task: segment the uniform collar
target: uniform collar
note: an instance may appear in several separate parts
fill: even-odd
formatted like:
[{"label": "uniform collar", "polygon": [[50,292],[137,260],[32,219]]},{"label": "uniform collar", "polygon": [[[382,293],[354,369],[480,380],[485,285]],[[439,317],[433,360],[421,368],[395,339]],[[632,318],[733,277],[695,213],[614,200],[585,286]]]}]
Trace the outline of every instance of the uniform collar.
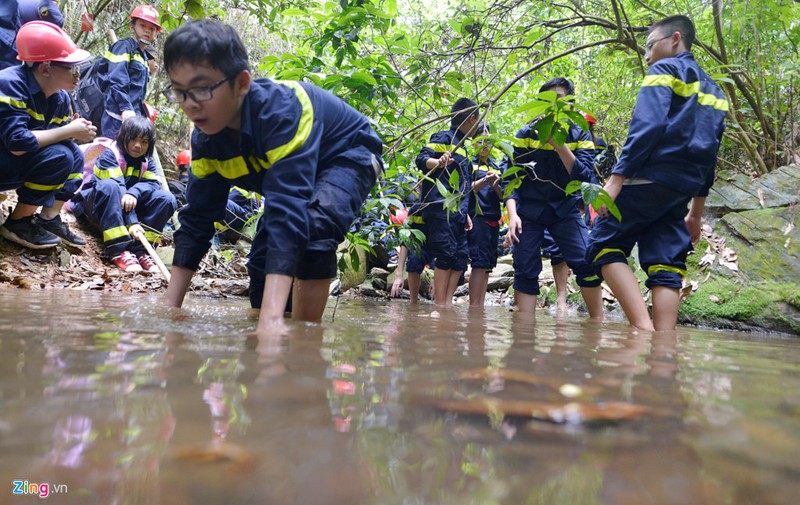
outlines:
[{"label": "uniform collar", "polygon": [[39,93],[43,94],[43,91],[35,77],[33,69],[22,63],[23,70],[28,86],[29,91],[31,96],[35,95]]}]

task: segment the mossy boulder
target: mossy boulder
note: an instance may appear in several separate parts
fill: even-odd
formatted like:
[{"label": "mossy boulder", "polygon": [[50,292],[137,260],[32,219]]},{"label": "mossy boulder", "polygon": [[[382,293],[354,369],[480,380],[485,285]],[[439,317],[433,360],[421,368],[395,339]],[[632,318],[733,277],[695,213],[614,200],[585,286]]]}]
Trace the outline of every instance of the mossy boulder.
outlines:
[{"label": "mossy boulder", "polygon": [[800,297],[796,284],[765,281],[750,283],[739,280],[718,276],[713,279],[705,282],[681,305],[679,316],[682,323],[687,323],[720,328],[728,328],[740,330],[766,329],[788,333],[800,334]]},{"label": "mossy boulder", "polygon": [[800,165],[791,165],[779,168],[755,180],[750,176],[743,174],[734,174],[720,171],[706,202],[706,212],[716,217],[720,217],[728,213],[765,208],[786,207],[800,203],[800,191],[798,191],[798,181],[800,181]]},{"label": "mossy boulder", "polygon": [[[341,290],[346,291],[362,284],[367,279],[367,260],[366,253],[362,248],[358,247],[352,248],[349,241],[344,241],[339,247],[337,254],[337,260],[340,265],[339,274],[339,278],[341,282]],[[352,254],[357,255],[357,269],[353,268]],[[344,257],[345,261],[340,261]],[[343,263],[344,268],[341,267]]]},{"label": "mossy boulder", "polygon": [[800,229],[796,225],[799,209],[793,206],[759,209],[728,213],[714,223],[712,244],[703,239],[695,248],[696,253],[689,256],[687,263],[689,278],[695,283],[696,289],[681,306],[679,317],[681,322],[706,326],[747,330],[758,329],[800,334],[800,292],[797,287],[800,276]]}]

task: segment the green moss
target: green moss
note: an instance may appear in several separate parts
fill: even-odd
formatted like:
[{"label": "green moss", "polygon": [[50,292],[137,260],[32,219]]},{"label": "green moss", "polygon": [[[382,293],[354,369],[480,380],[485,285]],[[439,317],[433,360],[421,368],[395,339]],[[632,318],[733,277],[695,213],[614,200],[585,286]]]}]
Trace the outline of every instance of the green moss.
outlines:
[{"label": "green moss", "polygon": [[680,307],[680,318],[702,324],[722,325],[724,321],[742,322],[750,326],[770,328],[793,333],[800,333],[800,321],[791,313],[800,308],[800,297],[794,284],[765,281],[755,285],[746,285],[739,281],[719,277],[702,284]]}]

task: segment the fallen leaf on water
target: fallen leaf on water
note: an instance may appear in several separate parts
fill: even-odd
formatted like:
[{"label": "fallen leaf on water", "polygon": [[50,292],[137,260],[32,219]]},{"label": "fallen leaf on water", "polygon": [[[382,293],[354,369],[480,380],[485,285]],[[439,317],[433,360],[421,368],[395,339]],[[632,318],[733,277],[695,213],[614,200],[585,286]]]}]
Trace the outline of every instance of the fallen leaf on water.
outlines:
[{"label": "fallen leaf on water", "polygon": [[[495,380],[499,379],[509,381],[535,385],[543,385],[551,387],[554,389],[560,389],[564,384],[560,380],[520,371],[500,368],[476,368],[460,372],[459,378],[464,379],[482,379]],[[589,392],[595,388],[584,386]]]},{"label": "fallen leaf on water", "polygon": [[612,402],[593,404],[584,404],[573,402],[563,404],[531,401],[515,401],[490,398],[462,401],[436,401],[435,406],[442,410],[468,414],[490,415],[495,416],[499,414],[507,416],[540,419],[558,423],[574,424],[603,421],[617,421],[626,420],[641,416],[648,412],[647,408],[624,402]]},{"label": "fallen leaf on water", "polygon": [[224,462],[231,462],[242,468],[248,468],[253,466],[257,460],[255,454],[240,445],[225,441],[216,441],[203,446],[196,446],[182,447],[175,450],[174,457],[177,460],[201,464]]}]

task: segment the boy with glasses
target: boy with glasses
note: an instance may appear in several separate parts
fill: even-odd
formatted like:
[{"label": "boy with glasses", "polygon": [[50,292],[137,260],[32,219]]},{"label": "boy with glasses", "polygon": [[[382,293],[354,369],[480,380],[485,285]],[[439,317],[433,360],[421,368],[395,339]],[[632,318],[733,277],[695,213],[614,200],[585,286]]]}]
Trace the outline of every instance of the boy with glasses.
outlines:
[{"label": "boy with glasses", "polygon": [[365,118],[340,99],[313,85],[293,81],[251,80],[247,51],[233,27],[212,19],[200,19],[181,26],[169,35],[164,48],[164,62],[172,87],[164,92],[167,99],[179,105],[196,127],[192,139],[192,168],[189,178],[186,207],[180,212],[181,227],[176,231],[173,265],[165,300],[168,306],[181,307],[195,270],[209,248],[215,221],[223,221],[230,187],[235,186],[264,195],[265,209],[259,221],[248,261],[251,306],[261,309],[257,330],[261,334],[274,333],[284,327],[283,314],[292,290],[293,320],[320,321],[326,304],[330,281],[337,275],[336,251],[382,168],[382,143]]},{"label": "boy with glasses", "polygon": [[[686,274],[686,258],[693,245],[699,238],[705,199],[713,182],[718,149],[721,141],[728,104],[720,88],[697,64],[690,50],[695,38],[695,27],[689,18],[680,15],[666,18],[654,24],[648,32],[645,58],[650,68],[640,89],[623,151],[604,187],[622,215],[622,222],[611,216],[605,206],[598,210],[587,257],[602,275],[619,301],[631,325],[642,330],[675,330],[682,282]],[[626,262],[634,244],[638,244],[640,262],[648,277],[645,285],[652,290],[653,320],[642,297],[638,281]]]},{"label": "boy with glasses", "polygon": [[[16,189],[18,200],[16,207],[0,228],[0,236],[31,249],[42,249],[52,247],[63,241],[74,246],[85,245],[85,240],[71,232],[60,216],[61,206],[75,194],[82,180],[84,157],[74,141],[89,142],[95,137],[95,129],[91,123],[73,114],[67,90],[75,89],[79,78],[75,70],[77,64],[89,58],[89,53],[76,47],[73,41],[56,25],[42,21],[33,21],[20,28],[17,38],[18,60],[25,63],[0,71],[0,167],[0,190]],[[43,206],[41,214],[34,216],[38,206]]]}]

